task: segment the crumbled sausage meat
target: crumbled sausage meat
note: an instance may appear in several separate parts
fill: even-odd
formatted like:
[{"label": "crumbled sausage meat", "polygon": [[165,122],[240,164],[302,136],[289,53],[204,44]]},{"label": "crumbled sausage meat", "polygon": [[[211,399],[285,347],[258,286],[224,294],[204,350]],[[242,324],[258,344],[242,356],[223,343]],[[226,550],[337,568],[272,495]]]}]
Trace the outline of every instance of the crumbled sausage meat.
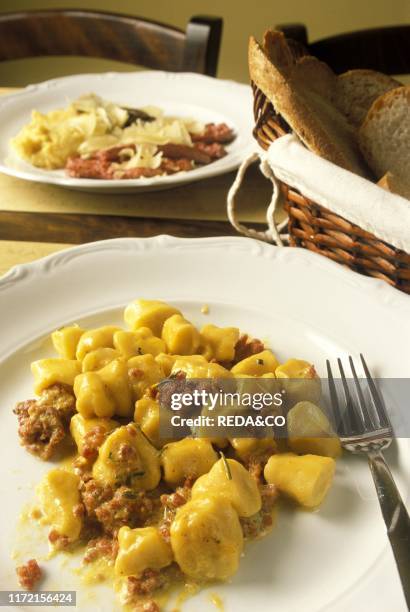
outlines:
[{"label": "crumbled sausage meat", "polygon": [[81,178],[102,179],[113,179],[113,171],[111,168],[111,163],[107,160],[95,157],[87,159],[78,156],[76,157],[72,157],[67,160],[66,167],[69,176]]},{"label": "crumbled sausage meat", "polygon": [[64,422],[68,424],[75,411],[75,397],[72,389],[70,386],[62,384],[55,384],[45,389],[40,396],[38,402],[42,405],[52,405]]},{"label": "crumbled sausage meat", "polygon": [[155,505],[154,500],[142,491],[136,491],[125,486],[122,486],[116,490],[112,499],[106,501],[94,510],[97,519],[102,526],[104,533],[111,534],[115,534],[121,526],[127,525],[132,528],[143,525],[152,513]]},{"label": "crumbled sausage meat", "polygon": [[203,134],[190,134],[194,146],[181,145],[169,143],[159,146],[158,150],[162,153],[162,159],[158,168],[120,168],[117,164],[125,161],[137,151],[135,144],[120,145],[95,152],[86,158],[77,155],[69,158],[66,163],[66,170],[70,177],[111,180],[116,179],[151,178],[160,175],[168,175],[183,171],[191,171],[198,164],[208,164],[227,155],[223,144],[231,142],[234,137],[233,130],[223,123],[219,124],[210,123],[206,125]]},{"label": "crumbled sausage meat", "polygon": [[32,590],[42,577],[42,571],[35,559],[30,559],[28,562],[16,568],[16,571],[20,585],[25,589]]},{"label": "crumbled sausage meat", "polygon": [[160,612],[160,609],[157,603],[153,600],[149,600],[147,601],[141,602],[137,602],[132,608],[132,612]]},{"label": "crumbled sausage meat", "polygon": [[165,577],[159,571],[149,568],[144,570],[140,576],[129,576],[127,580],[128,597],[131,599],[137,595],[149,595],[162,587],[165,583]]},{"label": "crumbled sausage meat", "polygon": [[161,495],[160,499],[161,503],[164,508],[174,510],[184,504],[190,499],[192,487],[194,483],[195,479],[192,477],[187,477],[182,486],[176,488],[175,492],[169,494],[165,494]]},{"label": "crumbled sausage meat", "polygon": [[96,558],[105,557],[112,560],[116,558],[118,551],[118,542],[116,538],[109,538],[104,536],[102,537],[94,538],[88,542],[87,548],[84,557],[84,562],[87,563],[93,562]]},{"label": "crumbled sausage meat", "polygon": [[136,455],[136,449],[131,444],[123,443],[119,446],[117,454],[117,461],[123,462],[127,462]]},{"label": "crumbled sausage meat", "polygon": [[258,339],[251,339],[245,334],[243,334],[236,343],[235,348],[235,354],[234,358],[233,363],[234,364],[252,355],[262,352],[265,348],[263,342]]},{"label": "crumbled sausage meat", "polygon": [[163,171],[167,174],[173,174],[182,171],[188,171],[193,169],[193,164],[191,160],[183,158],[174,159],[164,158],[160,166]]},{"label": "crumbled sausage meat", "polygon": [[62,550],[68,547],[68,546],[70,542],[68,537],[64,535],[59,534],[55,529],[53,529],[49,532],[48,537],[49,541],[53,546],[54,549],[58,550]]},{"label": "crumbled sausage meat", "polygon": [[96,426],[87,432],[84,437],[83,442],[82,448],[81,455],[88,460],[93,461],[97,458],[98,452],[99,447],[101,446],[105,439],[107,432],[102,426]]},{"label": "crumbled sausage meat", "polygon": [[241,518],[240,520],[243,532],[245,538],[253,538],[262,536],[269,531],[273,523],[273,509],[278,497],[278,491],[275,485],[265,484],[267,485],[259,485],[262,501],[262,505],[260,511],[248,518]]},{"label": "crumbled sausage meat", "polygon": [[[97,155],[86,159],[79,156],[69,158],[66,164],[66,170],[71,177],[80,178],[102,179],[106,180],[117,179],[150,178],[160,175],[167,174],[173,174],[182,171],[187,171],[192,170],[193,166],[191,159],[182,158],[172,159],[165,157],[162,160],[161,165],[157,168],[148,168],[142,167],[122,169],[114,166],[112,161]],[[196,155],[204,158],[203,152],[197,151]]]},{"label": "crumbled sausage meat", "polygon": [[279,492],[276,486],[272,484],[265,484],[260,487],[260,489],[262,500],[262,510],[265,512],[271,512],[278,498]]},{"label": "crumbled sausage meat", "polygon": [[68,432],[69,421],[75,409],[75,399],[70,388],[63,385],[55,385],[45,390],[37,400],[28,400],[18,403],[14,410],[18,420],[18,431],[21,444],[26,447],[28,451],[46,460],[52,457]]},{"label": "crumbled sausage meat", "polygon": [[219,143],[212,143],[197,142],[195,145],[195,149],[204,153],[212,160],[219,159],[227,155],[227,151],[223,145]]},{"label": "crumbled sausage meat", "polygon": [[84,504],[80,503],[74,506],[72,511],[74,516],[77,518],[81,518],[84,517],[85,513],[85,508]]},{"label": "crumbled sausage meat", "polygon": [[87,478],[87,475],[81,482],[80,489],[80,493],[86,512],[88,519],[96,519],[95,511],[104,503],[112,498],[114,492],[113,491],[112,487],[99,484],[94,478]]},{"label": "crumbled sausage meat", "polygon": [[206,124],[204,132],[200,134],[191,134],[192,142],[199,142],[212,143],[216,142],[221,143],[228,143],[232,141],[235,136],[233,130],[224,123],[217,124],[213,123]]},{"label": "crumbled sausage meat", "polygon": [[251,456],[248,464],[247,468],[252,478],[259,484],[262,482],[264,466],[264,462],[258,458]]},{"label": "crumbled sausage meat", "polygon": [[158,529],[165,541],[170,542],[170,526],[175,516],[176,510],[190,500],[191,494],[191,490],[194,482],[194,478],[188,477],[182,486],[177,488],[174,493],[161,495],[160,500],[163,507],[164,508],[163,517],[159,525]]}]

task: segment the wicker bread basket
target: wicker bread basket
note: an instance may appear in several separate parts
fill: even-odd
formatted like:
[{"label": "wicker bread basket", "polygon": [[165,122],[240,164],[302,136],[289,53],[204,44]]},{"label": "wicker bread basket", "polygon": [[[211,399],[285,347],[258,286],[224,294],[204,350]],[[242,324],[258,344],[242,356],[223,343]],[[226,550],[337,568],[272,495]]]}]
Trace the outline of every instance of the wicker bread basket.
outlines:
[{"label": "wicker bread basket", "polygon": [[[382,241],[363,229],[321,206],[281,181],[280,187],[284,197],[286,210],[289,216],[288,227],[290,245],[306,248],[323,255],[356,271],[366,275],[381,279],[404,292],[410,294],[410,255]],[[275,110],[272,104],[265,96],[262,91],[252,84],[254,97],[254,109],[255,127],[253,133],[259,145],[266,150],[275,139],[291,132],[289,125]]]}]

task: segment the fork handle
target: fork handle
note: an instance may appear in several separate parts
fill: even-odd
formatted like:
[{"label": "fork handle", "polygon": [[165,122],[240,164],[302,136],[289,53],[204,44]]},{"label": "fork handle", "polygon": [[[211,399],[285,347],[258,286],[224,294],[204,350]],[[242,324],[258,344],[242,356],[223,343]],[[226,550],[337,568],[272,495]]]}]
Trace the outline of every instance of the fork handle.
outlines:
[{"label": "fork handle", "polygon": [[383,516],[387,527],[387,532],[396,562],[400,577],[406,602],[410,611],[410,520],[409,515],[394,481],[391,473],[381,452],[374,452],[368,454],[368,459]]}]

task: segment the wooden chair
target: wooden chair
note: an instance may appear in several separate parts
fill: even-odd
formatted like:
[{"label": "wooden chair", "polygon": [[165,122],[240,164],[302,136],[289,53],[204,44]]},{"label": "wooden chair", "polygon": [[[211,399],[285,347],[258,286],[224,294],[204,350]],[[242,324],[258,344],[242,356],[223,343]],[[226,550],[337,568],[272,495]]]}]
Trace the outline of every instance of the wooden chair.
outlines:
[{"label": "wooden chair", "polygon": [[362,68],[377,70],[386,74],[405,74],[410,73],[410,25],[396,26],[362,30],[337,35],[313,42],[308,42],[308,33],[306,27],[300,24],[277,25],[277,29],[282,31],[287,38],[294,40],[296,44],[306,48],[310,54],[325,62],[337,73],[341,73],[351,69]]},{"label": "wooden chair", "polygon": [[0,61],[42,56],[69,55],[95,57],[120,61],[150,68],[171,71],[187,71],[216,76],[223,21],[216,17],[193,17],[189,22],[185,31],[157,22],[147,20],[132,16],[100,11],[67,9],[61,10],[40,10],[25,12],[6,13],[0,15]]}]

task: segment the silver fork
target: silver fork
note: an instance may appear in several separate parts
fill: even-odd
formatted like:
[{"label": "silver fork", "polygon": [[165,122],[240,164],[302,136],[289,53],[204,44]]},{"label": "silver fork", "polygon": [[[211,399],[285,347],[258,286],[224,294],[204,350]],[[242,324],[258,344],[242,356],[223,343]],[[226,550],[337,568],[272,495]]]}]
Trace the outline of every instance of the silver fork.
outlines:
[{"label": "silver fork", "polygon": [[394,436],[393,429],[381,395],[371,375],[363,355],[359,355],[367,381],[371,401],[367,402],[364,396],[352,357],[348,357],[354,383],[355,398],[352,397],[341,359],[337,360],[340,373],[342,392],[342,410],[329,360],[326,361],[331,405],[334,423],[343,447],[352,452],[366,454],[376,488],[380,506],[387,528],[387,532],[396,562],[407,605],[410,611],[410,518],[382,452],[390,445]]}]

